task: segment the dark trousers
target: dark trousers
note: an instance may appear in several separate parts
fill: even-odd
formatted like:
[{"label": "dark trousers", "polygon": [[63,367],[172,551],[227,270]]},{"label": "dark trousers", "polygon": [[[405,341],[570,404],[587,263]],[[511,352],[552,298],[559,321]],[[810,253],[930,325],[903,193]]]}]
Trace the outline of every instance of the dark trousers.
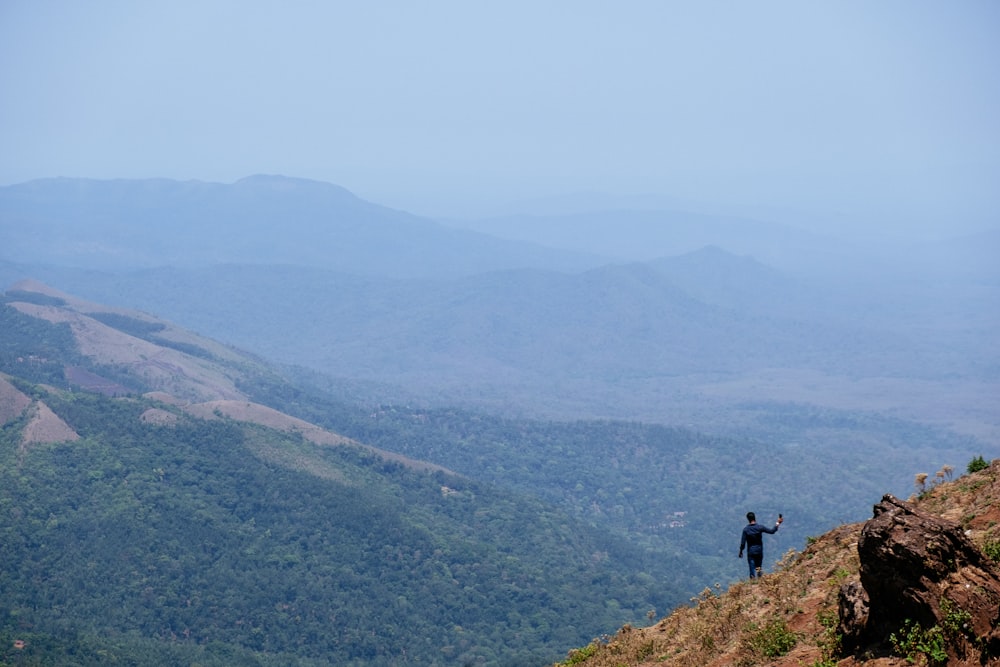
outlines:
[{"label": "dark trousers", "polygon": [[749,568],[749,575],[751,579],[761,575],[762,560],[763,556],[762,551],[758,553],[748,552],[747,557]]}]

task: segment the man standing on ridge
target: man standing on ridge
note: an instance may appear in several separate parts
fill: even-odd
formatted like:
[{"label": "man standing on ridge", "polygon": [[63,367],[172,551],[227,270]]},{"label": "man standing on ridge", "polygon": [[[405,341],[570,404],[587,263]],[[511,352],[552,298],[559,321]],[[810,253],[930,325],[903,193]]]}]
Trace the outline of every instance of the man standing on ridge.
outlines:
[{"label": "man standing on ridge", "polygon": [[754,512],[748,512],[746,516],[749,524],[743,528],[738,558],[743,558],[744,549],[746,549],[750,578],[760,577],[763,557],[763,542],[762,537],[763,533],[775,534],[783,521],[783,516],[779,514],[776,525],[771,529],[757,524]]}]

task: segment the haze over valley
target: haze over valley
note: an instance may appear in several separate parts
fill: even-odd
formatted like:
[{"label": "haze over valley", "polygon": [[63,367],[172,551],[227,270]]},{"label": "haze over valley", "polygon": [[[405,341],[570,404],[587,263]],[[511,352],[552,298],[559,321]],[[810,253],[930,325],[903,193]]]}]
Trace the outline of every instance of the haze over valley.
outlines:
[{"label": "haze over valley", "polygon": [[[883,253],[771,223],[721,221],[667,211],[641,222],[619,211],[594,212],[589,233],[596,246],[563,248],[466,231],[364,201],[333,185],[282,177],[252,177],[231,185],[153,181],[39,181],[0,190],[0,210],[8,221],[2,241],[19,259],[4,266],[7,283],[32,276],[89,298],[154,313],[282,363],[310,368],[334,377],[377,384],[417,404],[482,406],[505,413],[552,418],[608,418],[690,424],[713,431],[742,428],[751,403],[806,404],[833,410],[863,410],[926,422],[967,435],[996,436],[998,280],[996,265],[982,260],[997,235],[962,237],[923,248],[925,272],[913,274],[911,248]],[[598,240],[622,233],[620,218],[629,218],[628,241],[655,259],[601,257]],[[830,261],[764,263],[754,250],[776,257],[831,256]],[[550,226],[572,224],[555,217]]]},{"label": "haze over valley", "polygon": [[[523,574],[547,591],[561,578],[592,577],[592,585],[572,584],[575,594],[528,602],[519,613],[540,614],[600,601],[618,587],[610,615],[590,610],[564,621],[532,615],[547,630],[525,634],[520,621],[491,636],[474,629],[514,603],[507,593],[486,593],[499,607],[487,613],[481,600],[431,595],[404,611],[438,619],[441,604],[458,605],[473,635],[447,651],[468,660],[541,662],[617,623],[638,623],[647,609],[671,609],[712,579],[731,581],[741,574],[730,552],[742,507],[795,516],[777,544],[794,550],[810,536],[864,516],[871,499],[888,490],[906,496],[918,471],[944,470],[995,446],[998,431],[997,278],[994,266],[974,263],[984,247],[961,238],[945,245],[934,273],[916,277],[890,254],[877,261],[843,244],[836,259],[859,270],[841,274],[826,266],[772,266],[741,252],[768,233],[732,235],[732,226],[704,220],[668,236],[656,223],[631,228],[652,249],[663,238],[705,244],[690,252],[629,261],[452,227],[359,199],[331,184],[261,175],[230,185],[157,181],[42,180],[0,189],[0,245],[14,253],[0,262],[0,276],[7,285],[4,372],[36,384],[37,417],[22,432],[78,436],[82,417],[53,390],[146,395],[148,424],[226,417],[246,429],[238,447],[212,456],[248,455],[268,467],[255,473],[265,489],[272,469],[291,470],[348,497],[354,480],[375,474],[380,480],[370,499],[388,515],[366,518],[331,497],[328,501],[363,522],[424,526],[407,540],[448,540],[454,548],[429,560],[468,569],[468,549],[494,554],[496,544],[456,544],[449,518],[417,519],[375,498],[398,485],[436,485],[446,497],[466,497],[497,518],[542,512],[538,542],[508,545],[567,563],[589,557],[609,571]],[[263,644],[219,627],[197,634],[190,654],[215,659],[203,643],[214,641],[286,660],[330,657],[379,664],[402,650],[397,640],[348,637],[338,649],[328,643],[293,649],[293,630],[275,619],[275,630]],[[57,451],[16,444],[30,397],[8,392],[11,463]],[[132,613],[137,622],[109,621],[143,634],[147,623],[200,624],[199,617],[143,608]],[[332,462],[328,454],[286,441],[290,430],[319,445],[357,446],[369,462]],[[766,244],[778,257],[821,250],[815,235],[790,233]],[[286,522],[277,508],[231,500],[246,519]],[[333,579],[322,605],[373,584]],[[222,462],[206,506],[219,502],[235,479]],[[580,530],[592,535],[556,556],[550,538]],[[317,620],[323,608],[289,592],[284,603]],[[184,479],[192,473],[176,459],[144,465]],[[24,314],[69,327],[70,339],[25,320]],[[592,234],[614,229],[619,212],[604,212]],[[410,600],[416,591],[399,581],[384,592]],[[31,621],[57,635],[82,625],[52,626],[43,616]],[[378,621],[374,611],[353,613],[351,627]],[[417,494],[410,499],[434,517],[441,510]],[[89,438],[103,443],[96,404]],[[128,471],[134,464],[106,460],[89,464]],[[271,570],[262,576],[280,586],[287,577]],[[350,530],[337,540],[370,539]],[[205,592],[204,605],[218,605],[216,593]],[[536,557],[517,556],[530,571]],[[521,541],[505,531],[490,538]],[[125,642],[121,655],[141,650]],[[956,248],[968,261],[951,262]],[[8,555],[19,562],[30,550]]]},{"label": "haze over valley", "polygon": [[[492,8],[453,2],[268,6],[230,2],[88,6],[61,1],[0,6],[0,265],[0,664],[36,664],[373,665],[549,665],[596,637],[649,623],[711,590],[741,590],[747,563],[734,557],[747,510],[786,523],[765,545],[765,572],[830,532],[867,518],[882,495],[921,496],[961,475],[970,461],[1000,459],[1000,98],[996,90],[1000,12],[991,2],[747,6],[514,2]],[[845,552],[828,535],[822,554]]]}]

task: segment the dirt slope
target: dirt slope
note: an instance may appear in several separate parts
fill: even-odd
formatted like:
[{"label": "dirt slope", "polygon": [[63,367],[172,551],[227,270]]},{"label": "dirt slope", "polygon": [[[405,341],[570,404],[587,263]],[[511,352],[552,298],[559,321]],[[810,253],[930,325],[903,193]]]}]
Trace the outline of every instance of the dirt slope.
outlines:
[{"label": "dirt slope", "polygon": [[[68,324],[78,344],[80,353],[100,364],[124,368],[158,390],[186,401],[245,398],[236,387],[240,367],[252,363],[249,357],[219,343],[196,335],[162,320],[137,311],[109,307],[79,299],[31,280],[18,282],[7,293],[13,297],[9,305],[24,313],[50,322]],[[163,345],[132,335],[108,325],[96,318],[103,314],[110,314],[140,323],[155,330],[155,340],[164,341]],[[47,305],[17,300],[17,292],[37,293],[60,300],[60,305]],[[198,356],[180,350],[189,348],[203,351]]]},{"label": "dirt slope", "polygon": [[26,408],[31,404],[31,399],[26,395],[20,391],[12,384],[0,375],[0,426],[21,416]]},{"label": "dirt slope", "polygon": [[[79,299],[31,279],[15,284],[8,293],[13,297],[9,304],[23,313],[51,322],[68,324],[82,354],[97,363],[125,370],[153,388],[146,396],[205,419],[226,418],[299,434],[317,444],[334,446],[349,445],[363,448],[386,460],[400,463],[413,469],[451,473],[443,467],[409,458],[359,443],[268,407],[250,401],[236,385],[245,375],[259,370],[254,358],[138,311],[109,307]],[[27,442],[65,440],[77,435],[41,404],[24,434]],[[31,403],[30,399],[4,380],[0,385],[0,424],[19,417]],[[85,369],[66,368],[79,386],[111,395],[125,394],[124,388]],[[104,323],[98,318],[101,313],[120,316],[124,325],[149,330],[153,335],[141,338]],[[141,416],[142,422],[164,425],[176,423],[178,414],[154,407]],[[51,298],[52,303],[35,303],[31,298],[17,299],[18,292],[40,294]]]},{"label": "dirt slope", "polygon": [[190,414],[204,419],[225,418],[257,424],[278,430],[298,433],[308,440],[320,445],[350,445],[363,448],[378,455],[385,460],[397,462],[411,468],[426,471],[438,471],[455,474],[445,468],[434,464],[416,460],[391,452],[360,443],[301,419],[296,418],[266,406],[248,401],[228,400],[218,400],[184,406],[183,409]]},{"label": "dirt slope", "polygon": [[32,414],[22,433],[22,447],[32,444],[62,442],[78,440],[80,436],[48,407],[44,402],[38,401],[30,409]]},{"label": "dirt slope", "polygon": [[27,422],[22,430],[20,445],[22,450],[29,445],[70,441],[78,440],[80,436],[42,401],[34,401],[4,378],[0,376],[0,426],[15,420],[26,414]]}]

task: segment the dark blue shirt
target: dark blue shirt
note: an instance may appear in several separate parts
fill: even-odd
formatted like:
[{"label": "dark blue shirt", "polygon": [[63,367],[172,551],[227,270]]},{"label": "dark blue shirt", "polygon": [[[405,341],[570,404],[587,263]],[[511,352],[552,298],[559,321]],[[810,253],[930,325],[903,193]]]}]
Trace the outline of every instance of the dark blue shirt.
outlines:
[{"label": "dark blue shirt", "polygon": [[747,553],[750,554],[762,553],[763,549],[762,536],[763,533],[774,534],[778,529],[777,525],[773,528],[768,528],[756,523],[752,523],[744,527],[741,538],[740,547],[740,552],[743,552],[745,547],[747,548]]}]

